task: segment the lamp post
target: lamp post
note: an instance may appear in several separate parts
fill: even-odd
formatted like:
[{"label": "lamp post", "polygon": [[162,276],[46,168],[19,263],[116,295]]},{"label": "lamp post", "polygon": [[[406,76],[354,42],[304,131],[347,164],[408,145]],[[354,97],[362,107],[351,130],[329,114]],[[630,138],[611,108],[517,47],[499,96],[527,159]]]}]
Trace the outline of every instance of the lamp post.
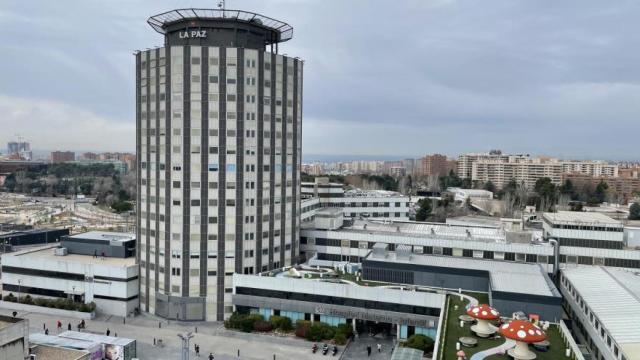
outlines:
[{"label": "lamp post", "polygon": [[75,304],[75,286],[72,286],[72,300]]},{"label": "lamp post", "polygon": [[21,284],[22,280],[20,279],[18,279],[18,303],[20,303],[21,289]]},{"label": "lamp post", "polygon": [[193,332],[188,332],[184,334],[177,334],[177,335],[182,341],[182,360],[189,360],[189,340],[195,336],[191,333]]}]

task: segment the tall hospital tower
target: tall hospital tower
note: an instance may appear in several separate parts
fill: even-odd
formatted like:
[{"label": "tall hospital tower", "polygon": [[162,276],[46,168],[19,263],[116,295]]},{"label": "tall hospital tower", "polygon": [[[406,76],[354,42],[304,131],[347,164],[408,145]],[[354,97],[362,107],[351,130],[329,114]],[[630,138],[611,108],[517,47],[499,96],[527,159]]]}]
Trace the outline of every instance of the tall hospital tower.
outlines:
[{"label": "tall hospital tower", "polygon": [[154,30],[164,35],[164,47],[136,52],[136,110],[137,132],[137,228],[141,310],[169,319],[221,321],[232,312],[231,294],[233,273],[251,274],[295,263],[299,252],[302,91],[302,60],[278,54],[278,44],[292,38],[293,28],[287,24],[259,14],[237,10],[179,9],[153,16],[147,21]]}]

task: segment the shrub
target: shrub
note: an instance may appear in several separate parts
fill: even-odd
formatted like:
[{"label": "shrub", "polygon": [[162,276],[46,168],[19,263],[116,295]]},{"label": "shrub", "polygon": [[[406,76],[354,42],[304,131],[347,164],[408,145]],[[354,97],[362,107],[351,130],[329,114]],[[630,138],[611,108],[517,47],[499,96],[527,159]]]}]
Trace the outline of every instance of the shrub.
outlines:
[{"label": "shrub", "polygon": [[26,297],[21,298],[21,302],[25,304],[29,304],[29,305],[33,304],[33,298],[29,295],[24,296]]},{"label": "shrub", "polygon": [[16,302],[17,300],[17,298],[11,293],[7,294],[9,295],[4,296],[3,300],[5,301],[12,302]]},{"label": "shrub", "polygon": [[256,314],[242,314],[234,312],[231,316],[225,323],[225,327],[227,328],[240,330],[244,332],[250,332],[254,330],[254,324],[258,321],[264,321],[262,315]]},{"label": "shrub", "polygon": [[311,322],[310,321],[302,320],[298,320],[296,323],[295,336],[303,338],[307,338],[307,334],[311,326]]},{"label": "shrub", "polygon": [[264,332],[269,332],[273,330],[273,327],[271,323],[267,321],[262,320],[258,320],[253,324],[254,328],[255,331]]},{"label": "shrub", "polygon": [[434,340],[424,335],[420,334],[414,334],[408,338],[404,345],[408,347],[424,351],[425,352],[429,352],[433,350],[434,344]]},{"label": "shrub", "polygon": [[332,339],[335,335],[335,328],[325,323],[316,322],[311,325],[306,335],[307,340],[314,341],[319,341]]},{"label": "shrub", "polygon": [[50,304],[49,300],[45,298],[36,298],[34,301],[35,305],[39,306],[50,307],[51,307]]},{"label": "shrub", "polygon": [[287,332],[292,331],[293,327],[291,320],[287,317],[279,316],[272,316],[270,319],[271,325],[272,323],[273,328],[278,329],[282,331]]},{"label": "shrub", "polygon": [[333,339],[336,344],[339,345],[345,345],[347,341],[347,336],[342,332],[338,331],[337,330]]},{"label": "shrub", "polygon": [[348,324],[344,323],[346,324],[339,324],[337,327],[337,328],[336,332],[340,332],[344,334],[346,338],[349,338],[353,336],[353,332],[352,325]]}]

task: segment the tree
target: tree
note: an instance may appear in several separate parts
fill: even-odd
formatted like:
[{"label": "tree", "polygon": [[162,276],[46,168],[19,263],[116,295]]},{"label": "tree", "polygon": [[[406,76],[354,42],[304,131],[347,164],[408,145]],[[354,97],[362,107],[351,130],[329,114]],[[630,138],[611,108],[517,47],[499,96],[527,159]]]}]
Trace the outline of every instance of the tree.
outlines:
[{"label": "tree", "polygon": [[560,194],[570,196],[568,197],[572,200],[576,200],[577,195],[573,183],[570,179],[566,179],[564,183],[559,187],[559,190]]},{"label": "tree", "polygon": [[640,220],[640,203],[636,203],[638,202],[634,203],[630,206],[629,216],[628,219],[631,220]]},{"label": "tree", "polygon": [[495,193],[496,191],[496,186],[489,180],[483,185],[483,189],[490,192]]},{"label": "tree", "polygon": [[539,210],[543,211],[547,211],[551,209],[555,204],[557,200],[557,188],[550,178],[544,177],[537,180],[534,187],[534,191],[537,193],[538,197],[537,205]]},{"label": "tree", "polygon": [[608,184],[604,181],[600,181],[600,182],[596,187],[594,196],[596,200],[598,203],[602,203],[606,201],[607,197],[607,192],[609,188]]},{"label": "tree", "polygon": [[405,344],[406,347],[412,348],[426,352],[432,351],[434,346],[434,340],[424,335],[420,334],[414,334],[408,338]]},{"label": "tree", "polygon": [[425,198],[418,201],[419,208],[416,213],[416,221],[426,221],[427,217],[431,214],[432,210],[432,202],[429,198]]}]

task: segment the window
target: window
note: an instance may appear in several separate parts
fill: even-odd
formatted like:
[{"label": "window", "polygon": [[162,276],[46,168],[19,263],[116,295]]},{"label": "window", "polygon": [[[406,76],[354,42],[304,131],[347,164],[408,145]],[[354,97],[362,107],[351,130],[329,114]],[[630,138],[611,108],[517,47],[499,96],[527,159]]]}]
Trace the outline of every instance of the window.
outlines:
[{"label": "window", "polygon": [[236,79],[234,78],[227,78],[227,84],[236,84]]},{"label": "window", "polygon": [[173,188],[180,188],[181,186],[181,185],[180,181],[173,181]]},{"label": "window", "polygon": [[209,82],[212,83],[218,83],[219,81],[219,80],[218,76],[209,76]]}]

